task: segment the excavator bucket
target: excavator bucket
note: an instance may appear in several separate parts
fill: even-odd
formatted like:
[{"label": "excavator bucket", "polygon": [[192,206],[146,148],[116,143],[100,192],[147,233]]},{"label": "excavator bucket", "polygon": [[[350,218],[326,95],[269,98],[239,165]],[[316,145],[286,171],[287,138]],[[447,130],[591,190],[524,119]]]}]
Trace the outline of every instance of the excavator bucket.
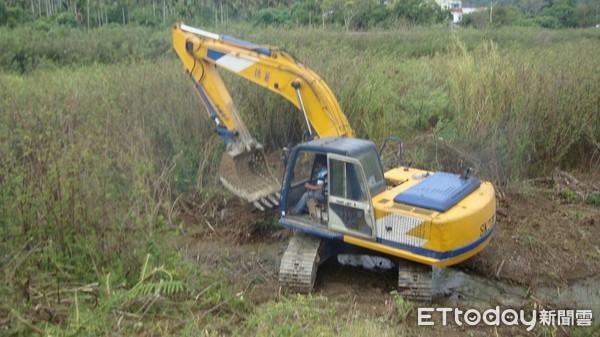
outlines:
[{"label": "excavator bucket", "polygon": [[263,211],[269,208],[274,208],[279,205],[280,193],[280,182],[275,178],[266,162],[266,157],[262,147],[250,150],[242,150],[234,149],[223,154],[219,170],[219,177],[224,186],[239,197],[253,204],[257,208]]}]

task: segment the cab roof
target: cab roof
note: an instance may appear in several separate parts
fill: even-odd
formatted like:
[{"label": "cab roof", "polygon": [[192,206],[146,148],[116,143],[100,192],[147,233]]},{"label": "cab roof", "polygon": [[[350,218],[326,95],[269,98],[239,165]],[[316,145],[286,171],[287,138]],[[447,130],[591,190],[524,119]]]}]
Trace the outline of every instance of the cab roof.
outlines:
[{"label": "cab roof", "polygon": [[307,142],[297,146],[295,151],[305,151],[331,153],[352,157],[355,157],[360,154],[365,152],[372,151],[376,147],[374,143],[368,140],[352,138],[342,138],[336,137],[334,138],[323,138]]}]

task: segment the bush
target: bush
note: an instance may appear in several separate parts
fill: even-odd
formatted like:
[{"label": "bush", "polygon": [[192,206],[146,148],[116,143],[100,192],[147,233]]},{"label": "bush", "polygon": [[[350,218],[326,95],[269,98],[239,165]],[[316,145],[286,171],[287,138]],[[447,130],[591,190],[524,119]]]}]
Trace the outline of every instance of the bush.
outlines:
[{"label": "bush", "polygon": [[0,14],[0,26],[5,25],[12,28],[16,27],[21,24],[31,21],[31,13],[19,7],[7,7],[2,3],[0,6]]},{"label": "bush", "polygon": [[60,26],[39,19],[24,27],[18,27],[11,30],[5,29],[0,29],[0,48],[6,52],[0,53],[0,69],[7,71],[16,71],[25,72],[34,69],[43,69],[69,65],[87,65],[95,63],[109,63],[130,62],[138,60],[155,59],[169,53],[171,49],[168,29],[158,31],[143,27],[131,26],[124,28],[115,24],[111,24],[86,32],[80,29],[73,29]]},{"label": "bush", "polygon": [[542,12],[542,15],[546,16],[550,16],[556,18],[560,23],[561,27],[577,27],[577,18],[575,14],[575,8],[572,2],[566,0],[561,1],[557,1],[550,6],[545,8]]},{"label": "bush", "polygon": [[59,25],[72,28],[81,27],[80,23],[72,12],[62,12],[55,17],[54,21]]},{"label": "bush", "polygon": [[4,25],[6,23],[7,11],[4,0],[0,0],[0,26]]},{"label": "bush", "polygon": [[598,89],[589,84],[599,80],[596,75],[591,75],[598,62],[590,58],[583,62],[575,64],[571,63],[573,55],[594,55],[592,44],[562,43],[559,47],[548,46],[542,49],[534,48],[530,51],[512,52],[509,56],[499,52],[495,44],[485,45],[473,52],[466,51],[464,47],[456,50],[458,54],[444,58],[436,67],[441,74],[445,68],[453,77],[444,83],[451,99],[451,124],[439,133],[455,144],[459,143],[471,153],[478,156],[484,168],[499,182],[506,182],[525,176],[534,176],[547,173],[553,167],[558,166],[567,159],[573,148],[585,143],[587,137],[596,133],[598,117],[594,110],[593,97],[598,97]]},{"label": "bush", "polygon": [[131,13],[130,18],[130,22],[140,25],[150,27],[157,27],[160,23],[159,18],[155,17],[153,13],[147,9],[142,7],[143,8],[136,7]]},{"label": "bush", "polygon": [[272,25],[277,26],[291,26],[291,11],[288,9],[265,8],[260,10],[253,16],[253,21],[255,25],[264,26]]},{"label": "bush", "polygon": [[525,18],[520,20],[516,22],[516,25],[523,26],[534,26],[552,29],[560,28],[561,24],[557,18],[550,16],[532,16],[534,17]]},{"label": "bush", "polygon": [[586,201],[589,204],[597,206],[600,206],[600,192],[596,191],[595,191],[593,192],[592,192],[587,196]]},{"label": "bush", "polygon": [[[30,278],[33,287],[43,292],[53,285],[60,285],[63,296],[82,308],[82,317],[93,321],[83,328],[101,335],[110,327],[103,315],[108,315],[116,307],[141,305],[150,290],[165,296],[181,296],[182,287],[179,279],[172,275],[174,283],[161,283],[160,278],[170,278],[171,265],[179,266],[179,256],[163,246],[178,224],[177,185],[172,174],[181,165],[186,173],[185,190],[196,191],[201,159],[207,168],[202,187],[209,188],[218,184],[211,149],[218,148],[206,124],[179,64],[172,60],[165,63],[147,62],[118,65],[94,65],[31,72],[25,75],[0,74],[0,110],[8,112],[0,115],[0,177],[2,184],[0,191],[1,232],[0,250],[10,255],[15,264],[10,272],[3,265],[4,281],[0,296],[11,303],[21,303],[23,297],[12,289],[20,289],[23,280]],[[98,282],[106,278],[109,288],[116,290],[91,301],[76,300],[75,293],[61,288]],[[146,286],[130,289],[136,282],[136,271],[147,269],[140,266],[147,254],[151,254],[160,272]],[[124,287],[132,290],[138,300],[120,297]],[[65,304],[57,303],[51,297],[47,299],[62,314]],[[62,328],[51,323],[42,325],[44,329]],[[68,324],[63,329],[79,329],[79,324]],[[187,173],[187,167],[197,168],[194,172]],[[206,302],[210,307],[219,303]],[[15,313],[22,309],[14,306]],[[32,312],[26,308],[21,313]],[[209,284],[203,284],[198,292]]]}]

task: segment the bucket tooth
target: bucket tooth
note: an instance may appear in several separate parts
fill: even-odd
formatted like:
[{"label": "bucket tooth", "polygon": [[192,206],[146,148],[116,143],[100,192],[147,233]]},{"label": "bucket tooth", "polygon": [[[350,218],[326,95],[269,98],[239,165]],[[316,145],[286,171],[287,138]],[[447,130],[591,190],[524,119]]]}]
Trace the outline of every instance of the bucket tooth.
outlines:
[{"label": "bucket tooth", "polygon": [[270,195],[267,197],[268,199],[273,205],[278,206],[279,206],[279,200],[272,195]]},{"label": "bucket tooth", "polygon": [[265,211],[265,209],[258,201],[254,201],[253,204],[255,207],[261,211]]},{"label": "bucket tooth", "polygon": [[264,199],[261,199],[262,204],[268,208],[273,208],[273,206],[266,198],[262,198]]},{"label": "bucket tooth", "polygon": [[251,149],[233,149],[223,154],[219,170],[219,177],[224,186],[234,194],[250,203],[254,204],[259,210],[264,211],[263,204],[270,208],[274,207],[267,197],[278,192],[280,188],[280,183],[271,172],[267,164],[265,155],[261,145]]}]

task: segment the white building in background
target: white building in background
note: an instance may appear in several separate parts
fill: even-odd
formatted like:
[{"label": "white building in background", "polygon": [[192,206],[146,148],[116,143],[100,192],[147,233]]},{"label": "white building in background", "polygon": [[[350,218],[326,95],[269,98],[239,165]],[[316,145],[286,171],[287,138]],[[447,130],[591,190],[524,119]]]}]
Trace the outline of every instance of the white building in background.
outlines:
[{"label": "white building in background", "polygon": [[436,0],[436,2],[440,5],[442,9],[451,11],[453,18],[453,23],[457,23],[461,21],[463,16],[462,4],[462,0]]},{"label": "white building in background", "polygon": [[443,9],[455,9],[462,8],[462,1],[460,0],[436,0],[436,1],[442,8]]}]

